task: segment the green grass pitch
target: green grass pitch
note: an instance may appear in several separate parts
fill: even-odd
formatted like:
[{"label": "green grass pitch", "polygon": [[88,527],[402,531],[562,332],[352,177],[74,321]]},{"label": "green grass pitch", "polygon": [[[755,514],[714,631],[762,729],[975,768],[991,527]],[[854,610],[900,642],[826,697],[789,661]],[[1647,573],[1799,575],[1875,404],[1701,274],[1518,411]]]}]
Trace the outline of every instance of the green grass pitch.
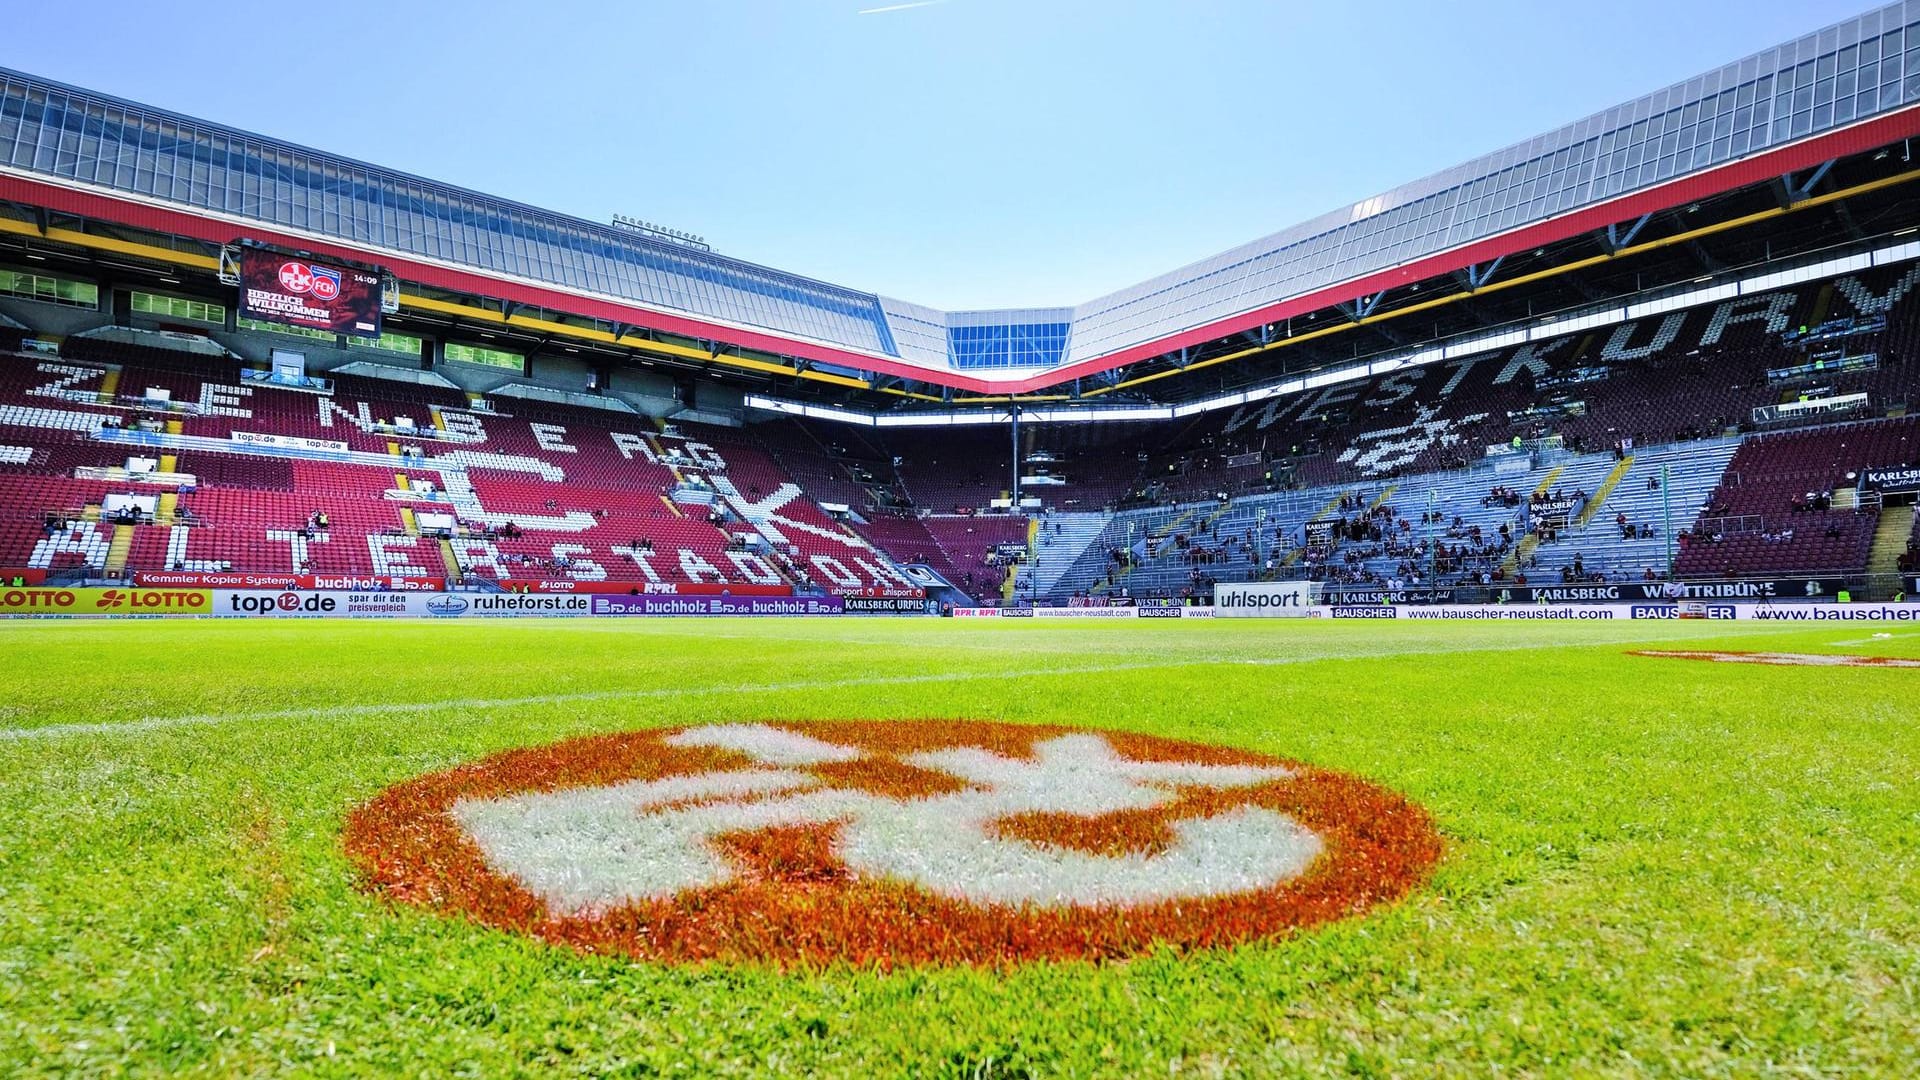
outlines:
[{"label": "green grass pitch", "polygon": [[[1920,657],[1920,631],[1888,627],[1700,624],[1194,622],[981,624],[877,620],[0,624],[0,1075],[831,1076],[1497,1075],[1914,1076],[1920,1057],[1920,671],[1720,665],[1626,656],[1631,647],[1712,648]],[[343,815],[388,785],[500,750],[600,731],[742,719],[970,717],[1104,727],[1244,747],[1348,771],[1403,793],[1432,811],[1449,847],[1434,879],[1400,903],[1277,941],[1117,963],[875,971],[656,966],[577,953],[367,896],[340,846]]]}]

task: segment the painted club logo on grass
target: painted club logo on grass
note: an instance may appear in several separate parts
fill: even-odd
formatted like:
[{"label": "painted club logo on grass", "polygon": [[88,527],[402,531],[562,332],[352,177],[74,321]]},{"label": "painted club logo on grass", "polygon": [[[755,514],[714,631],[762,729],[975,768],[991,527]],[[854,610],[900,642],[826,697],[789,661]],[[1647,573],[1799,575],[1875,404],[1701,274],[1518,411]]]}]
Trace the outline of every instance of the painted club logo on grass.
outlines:
[{"label": "painted club logo on grass", "polygon": [[592,737],[510,752],[394,786],[350,815],[345,844],[374,891],[585,950],[661,960],[877,965],[1126,957],[1164,946],[1195,949],[1271,937],[1397,898],[1421,881],[1441,853],[1429,816],[1399,796],[1349,776],[1235,750],[1127,734],[974,722],[942,722],[729,724]]}]

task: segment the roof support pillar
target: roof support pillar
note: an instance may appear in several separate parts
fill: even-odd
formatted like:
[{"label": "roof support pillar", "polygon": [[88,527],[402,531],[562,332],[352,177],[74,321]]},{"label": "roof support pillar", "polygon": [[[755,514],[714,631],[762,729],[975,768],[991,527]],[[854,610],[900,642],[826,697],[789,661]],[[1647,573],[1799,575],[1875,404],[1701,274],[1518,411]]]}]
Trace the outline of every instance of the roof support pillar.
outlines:
[{"label": "roof support pillar", "polygon": [[1631,245],[1635,239],[1652,218],[1652,213],[1642,215],[1623,230],[1620,222],[1607,225],[1602,243],[1608,254],[1615,254],[1622,249]]},{"label": "roof support pillar", "polygon": [[1834,159],[1829,159],[1818,166],[1802,181],[1795,183],[1789,175],[1787,179],[1790,192],[1794,195],[1794,201],[1801,201],[1811,196],[1813,190],[1829,173],[1834,163]]},{"label": "roof support pillar", "polygon": [[1829,173],[1834,163],[1834,159],[1829,159],[1815,168],[1802,179],[1797,179],[1793,173],[1784,174],[1775,180],[1773,186],[1776,199],[1782,208],[1790,207],[1811,197],[1813,190]]},{"label": "roof support pillar", "polygon": [[1463,272],[1469,291],[1476,291],[1484,287],[1491,281],[1502,265],[1506,256],[1501,254],[1490,262],[1468,266]]},{"label": "roof support pillar", "polygon": [[1386,295],[1386,290],[1362,297],[1341,305],[1341,309],[1356,323],[1364,321],[1375,313]]}]

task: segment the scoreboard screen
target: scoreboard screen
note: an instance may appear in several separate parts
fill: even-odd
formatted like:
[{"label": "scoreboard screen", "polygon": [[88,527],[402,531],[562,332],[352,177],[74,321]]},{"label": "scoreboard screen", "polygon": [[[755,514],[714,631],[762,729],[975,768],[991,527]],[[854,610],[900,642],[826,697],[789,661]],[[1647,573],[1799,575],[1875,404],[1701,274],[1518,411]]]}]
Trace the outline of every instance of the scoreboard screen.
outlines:
[{"label": "scoreboard screen", "polygon": [[368,338],[380,337],[383,293],[382,276],[376,271],[343,267],[259,249],[247,249],[242,253],[239,312],[248,318]]}]

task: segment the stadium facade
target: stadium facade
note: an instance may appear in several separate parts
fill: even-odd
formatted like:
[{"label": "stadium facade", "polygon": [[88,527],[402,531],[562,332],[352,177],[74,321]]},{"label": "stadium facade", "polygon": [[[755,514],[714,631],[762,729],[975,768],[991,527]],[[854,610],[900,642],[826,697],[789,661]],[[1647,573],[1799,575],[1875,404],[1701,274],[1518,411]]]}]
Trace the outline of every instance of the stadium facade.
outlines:
[{"label": "stadium facade", "polygon": [[[1888,5],[1119,292],[1070,307],[950,312],[731,259],[684,235],[585,221],[20,73],[0,71],[0,335],[72,363],[54,381],[20,382],[6,423],[42,433],[0,442],[9,465],[63,482],[120,482],[129,446],[202,463],[195,503],[215,503],[218,475],[245,492],[223,523],[139,505],[124,528],[32,542],[28,569],[220,568],[407,578],[510,575],[510,566],[630,563],[624,576],[649,583],[791,585],[800,578],[881,591],[938,581],[975,597],[1207,589],[1216,581],[1327,575],[1378,588],[1410,577],[1522,586],[1562,526],[1584,537],[1561,582],[1707,572],[1830,586],[1884,553],[1877,518],[1822,519],[1817,539],[1768,521],[1774,503],[1728,486],[1740,468],[1779,468],[1777,444],[1742,437],[1772,426],[1904,419],[1920,305],[1907,304],[1919,255],[1920,3]],[[280,555],[232,557],[234,521],[262,537],[290,532],[266,491],[396,500],[453,498],[458,521],[426,529],[409,506],[402,535],[440,538],[445,559],[380,538],[399,523],[369,515],[346,549],[278,539]],[[705,532],[550,496],[583,484],[629,503],[618,469],[644,457],[643,498],[678,518],[696,493],[717,509]],[[100,522],[102,492],[43,482],[9,493],[20,517]],[[1833,452],[1839,479],[1915,465],[1902,427]],[[1660,551],[1585,538],[1603,509],[1640,529],[1657,513]],[[381,493],[352,478],[384,454],[439,474],[425,489],[404,478]],[[1481,503],[1487,469],[1550,500],[1547,509]],[[1005,582],[954,580],[1021,557],[1052,566]],[[1076,536],[1042,530],[1023,510],[1078,515]],[[538,475],[556,492],[499,488],[486,471]],[[48,412],[47,398],[156,417]],[[1711,557],[1681,544],[1681,533],[1734,537]],[[663,569],[635,532],[673,532]],[[895,527],[887,515],[910,510],[963,522]],[[91,424],[84,452],[49,440]],[[1785,546],[1752,551],[1745,538],[1786,533]],[[466,528],[527,527],[538,543]],[[526,431],[503,436],[503,400]],[[320,392],[317,417],[287,393]],[[129,398],[136,379],[172,396]]]},{"label": "stadium facade", "polygon": [[0,197],[18,206],[169,236],[171,250],[200,255],[241,235],[388,267],[407,284],[458,291],[506,305],[764,352],[870,383],[1009,394],[1112,381],[1110,375],[1238,335],[1270,342],[1288,320],[1345,304],[1371,315],[1395,300],[1394,291],[1457,272],[1490,285],[1495,263],[1612,227],[1616,241],[1641,217],[1795,174],[1802,193],[1827,163],[1920,134],[1920,46],[1920,6],[1894,3],[1148,281],[1070,308],[948,312],[735,260],[698,248],[515,203],[19,73],[0,72]]}]

